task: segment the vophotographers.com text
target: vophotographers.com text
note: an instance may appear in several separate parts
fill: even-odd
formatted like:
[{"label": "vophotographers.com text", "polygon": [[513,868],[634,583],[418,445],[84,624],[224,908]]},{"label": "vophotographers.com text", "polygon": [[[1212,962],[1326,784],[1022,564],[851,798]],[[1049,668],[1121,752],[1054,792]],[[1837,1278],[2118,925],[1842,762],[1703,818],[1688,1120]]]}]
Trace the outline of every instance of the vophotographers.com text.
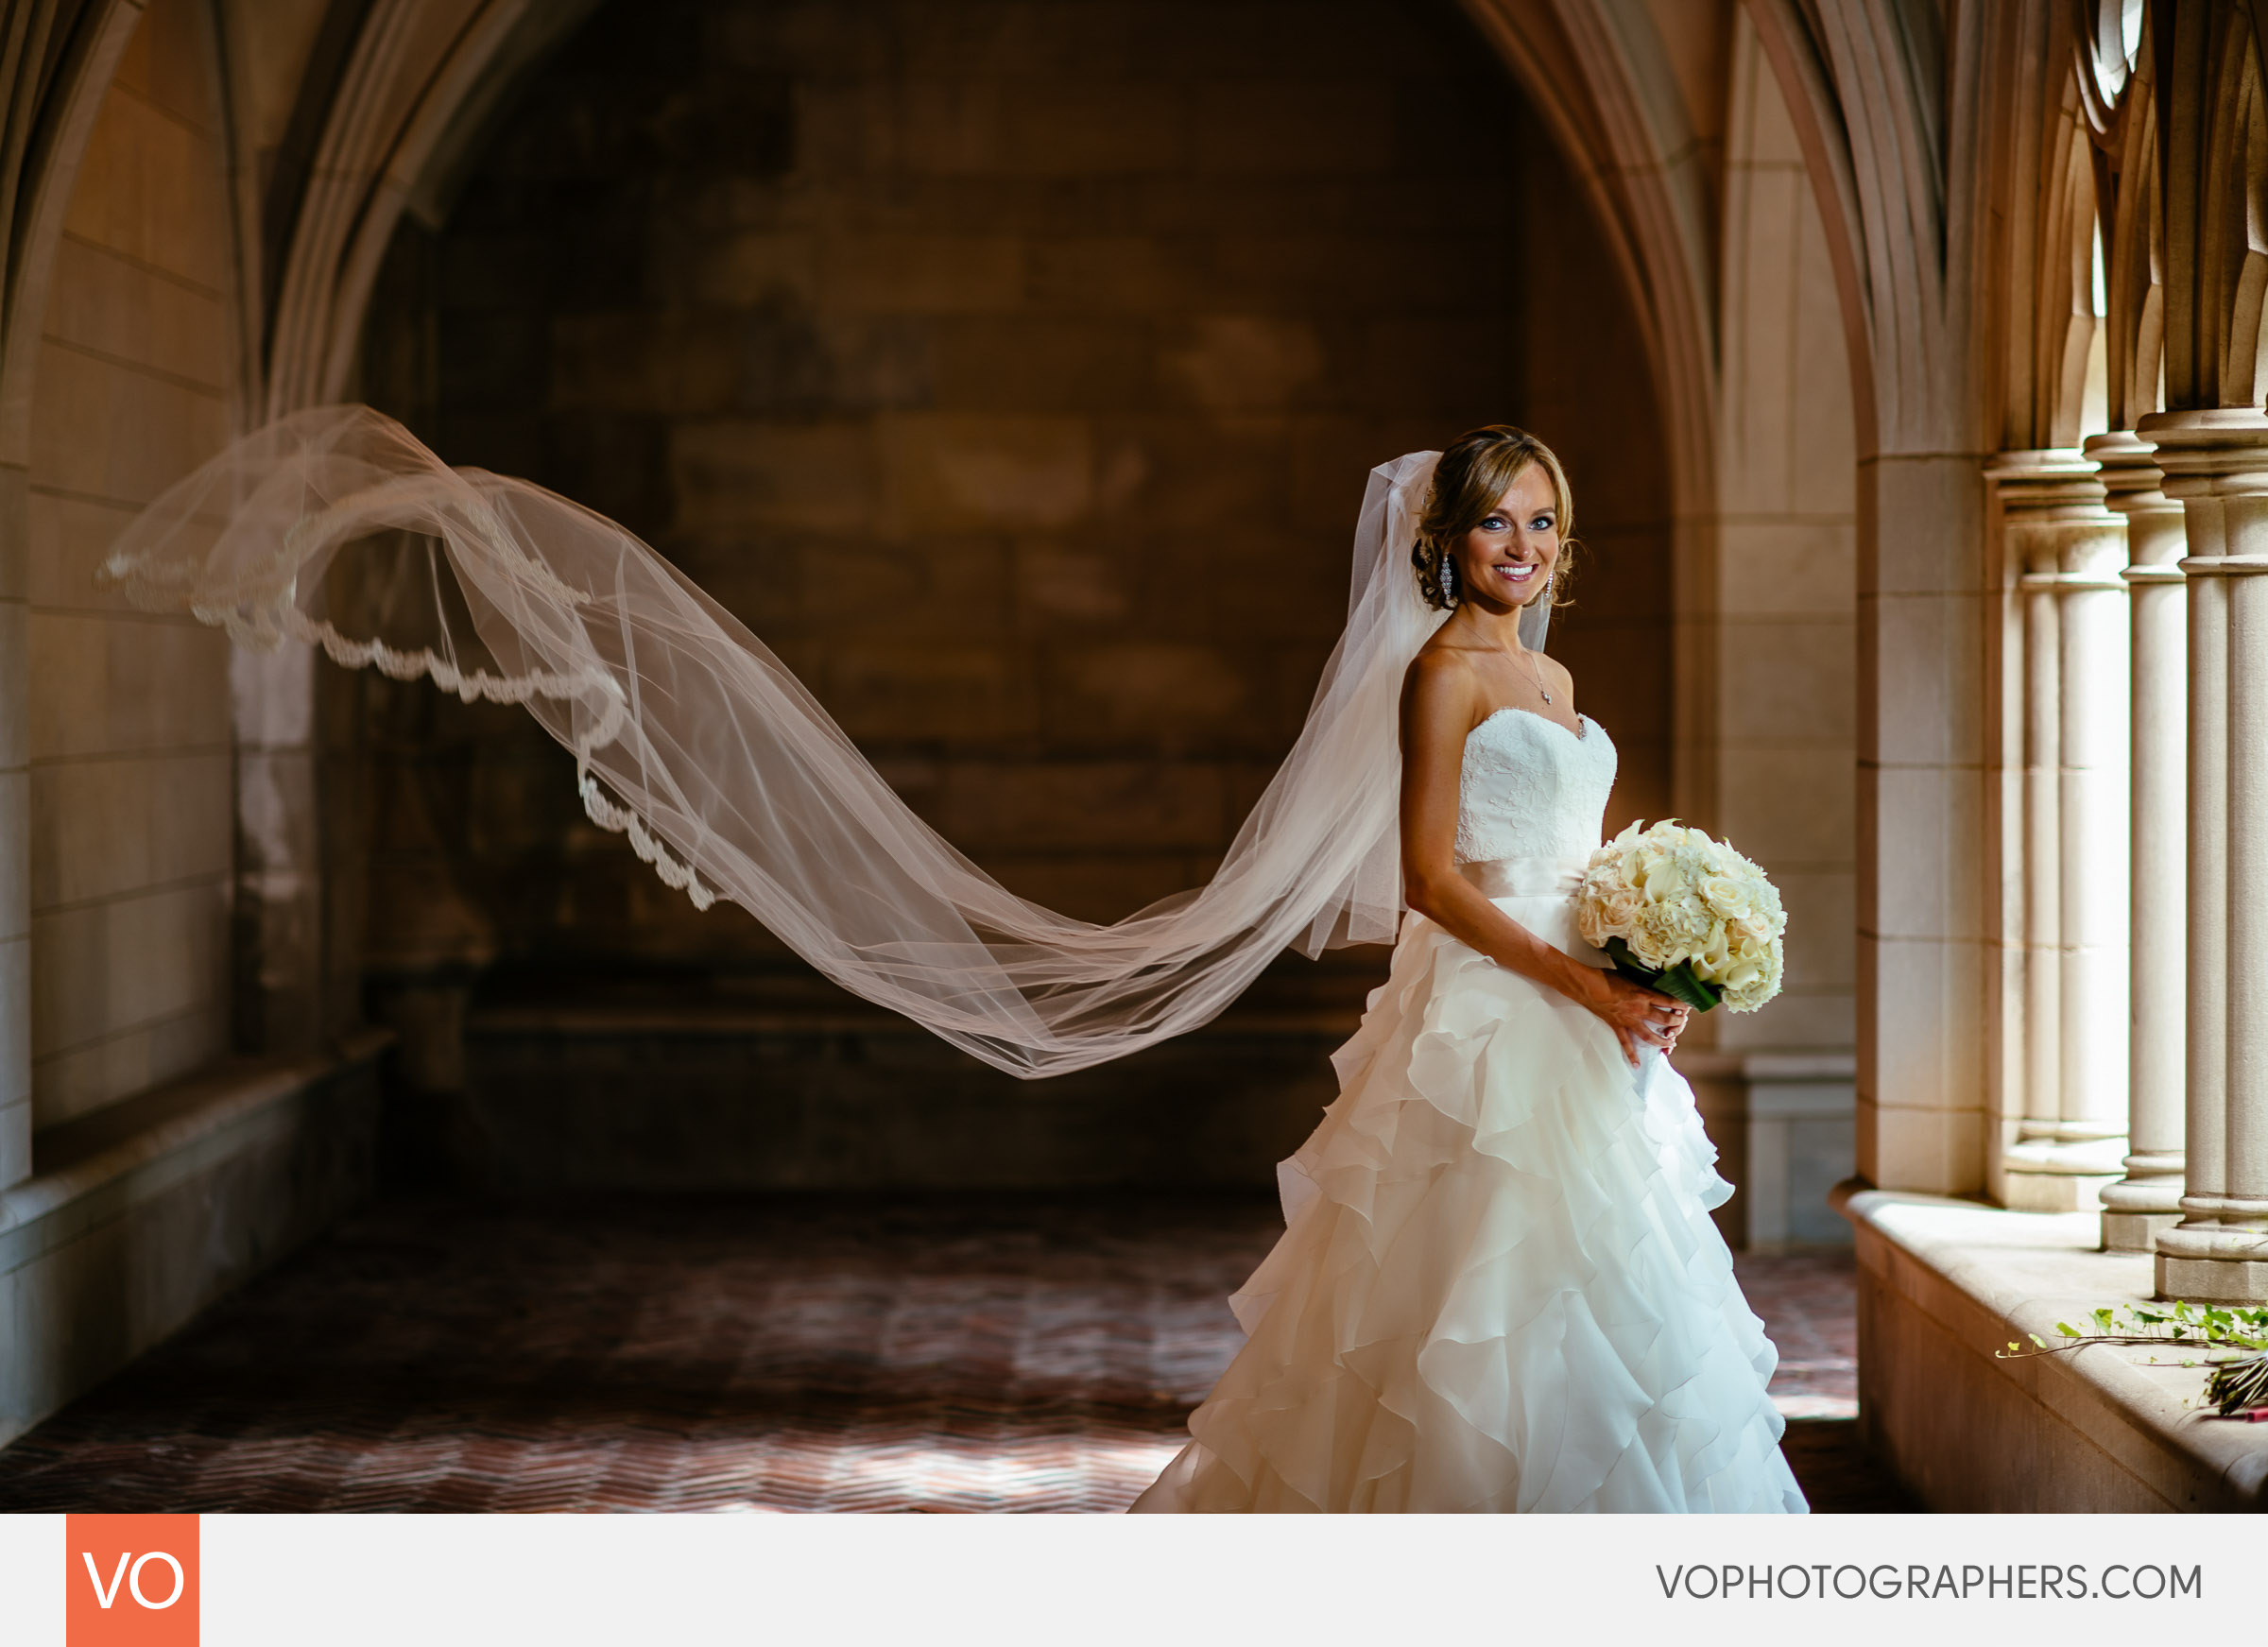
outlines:
[{"label": "vophotographers.com text", "polygon": [[1725,1600],[1878,1599],[2139,1600],[2202,1599],[2202,1566],[2107,1565],[2092,1577],[2085,1565],[2025,1564],[1965,1566],[1817,1564],[1759,1567],[1729,1563],[1654,1568],[1665,1599]]}]

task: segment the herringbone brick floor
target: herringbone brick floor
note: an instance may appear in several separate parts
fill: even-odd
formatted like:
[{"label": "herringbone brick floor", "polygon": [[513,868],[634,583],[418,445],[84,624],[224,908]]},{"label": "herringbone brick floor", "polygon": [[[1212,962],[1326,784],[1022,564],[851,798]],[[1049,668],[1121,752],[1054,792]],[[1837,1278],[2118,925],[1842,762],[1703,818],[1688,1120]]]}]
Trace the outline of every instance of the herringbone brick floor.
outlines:
[{"label": "herringbone brick floor", "polygon": [[[393,1200],[375,1204],[0,1454],[0,1511],[833,1510],[1098,1511],[1122,1509],[1181,1444],[1183,1420],[1240,1342],[1224,1302],[1279,1229],[1271,1204],[1240,1198],[981,1196],[891,1202],[829,1197],[522,1206]],[[1775,1391],[1792,1415],[1789,1453],[1819,1509],[1902,1507],[1859,1458],[1849,1435],[1855,1380],[1849,1260],[1830,1255],[1746,1261],[1743,1278],[1784,1354]]]}]

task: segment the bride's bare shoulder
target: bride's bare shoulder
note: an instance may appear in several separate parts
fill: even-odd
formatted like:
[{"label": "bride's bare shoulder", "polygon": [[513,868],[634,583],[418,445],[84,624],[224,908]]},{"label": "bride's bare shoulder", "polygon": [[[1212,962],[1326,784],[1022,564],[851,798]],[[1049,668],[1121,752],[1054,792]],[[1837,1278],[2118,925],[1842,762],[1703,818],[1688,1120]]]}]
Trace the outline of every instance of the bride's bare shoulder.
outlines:
[{"label": "bride's bare shoulder", "polygon": [[1425,720],[1452,720],[1469,712],[1480,686],[1470,649],[1444,642],[1437,633],[1416,654],[1405,672],[1402,694],[1405,713]]},{"label": "bride's bare shoulder", "polygon": [[1437,689],[1440,684],[1454,681],[1469,681],[1473,673],[1470,650],[1447,642],[1437,633],[1427,641],[1413,658],[1405,672],[1405,687],[1416,689],[1423,682]]}]

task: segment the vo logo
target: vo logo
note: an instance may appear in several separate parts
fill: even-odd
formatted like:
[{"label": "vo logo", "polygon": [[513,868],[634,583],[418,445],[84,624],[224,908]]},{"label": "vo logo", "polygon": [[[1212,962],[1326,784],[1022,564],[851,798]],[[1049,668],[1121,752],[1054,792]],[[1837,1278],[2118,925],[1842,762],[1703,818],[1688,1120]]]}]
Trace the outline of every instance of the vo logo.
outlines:
[{"label": "vo logo", "polygon": [[198,1647],[199,1638],[198,1518],[192,1515],[74,1515],[66,1516],[66,1647]]}]

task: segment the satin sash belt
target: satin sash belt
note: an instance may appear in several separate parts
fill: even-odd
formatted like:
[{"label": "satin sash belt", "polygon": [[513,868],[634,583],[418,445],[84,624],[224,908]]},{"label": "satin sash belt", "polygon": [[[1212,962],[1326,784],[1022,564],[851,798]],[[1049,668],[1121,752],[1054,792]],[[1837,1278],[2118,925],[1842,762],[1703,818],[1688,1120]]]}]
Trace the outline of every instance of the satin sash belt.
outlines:
[{"label": "satin sash belt", "polygon": [[1539,856],[1459,864],[1459,872],[1532,934],[1587,966],[1604,968],[1610,964],[1606,955],[1583,941],[1575,925],[1573,898],[1588,866],[1589,853],[1563,858]]},{"label": "satin sash belt", "polygon": [[1488,898],[1572,898],[1588,867],[1589,854],[1578,857],[1529,857],[1458,864],[1458,871]]}]

